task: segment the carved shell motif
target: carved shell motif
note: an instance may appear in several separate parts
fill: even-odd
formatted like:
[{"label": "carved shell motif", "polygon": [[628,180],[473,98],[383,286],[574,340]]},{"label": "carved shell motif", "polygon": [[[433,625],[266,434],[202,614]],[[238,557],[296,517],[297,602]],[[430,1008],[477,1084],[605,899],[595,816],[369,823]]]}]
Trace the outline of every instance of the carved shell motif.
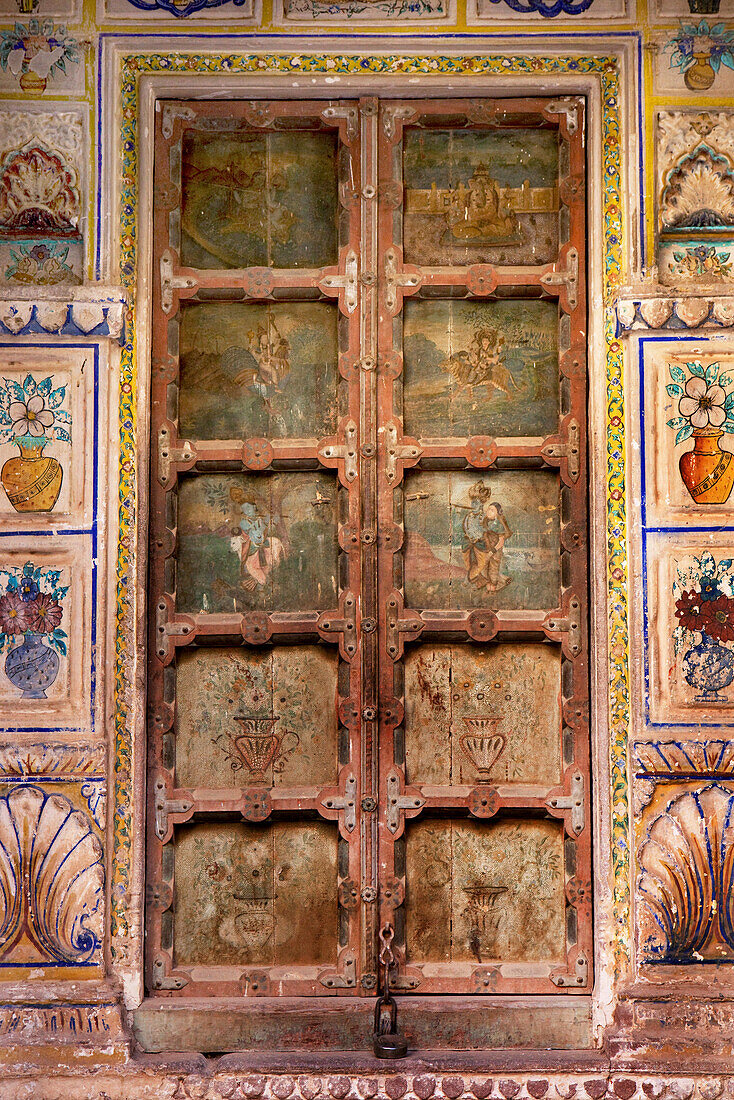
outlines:
[{"label": "carved shell motif", "polygon": [[101,942],[104,875],[102,846],[85,814],[75,809],[66,797],[56,794],[49,795],[35,786],[17,786],[0,801],[0,961],[30,966],[37,963],[78,964],[88,962]]},{"label": "carved shell motif", "polygon": [[640,902],[640,947],[647,962],[690,963],[732,958],[734,951],[734,793],[718,784],[713,783],[697,791],[687,792],[671,800],[665,811],[654,819],[639,850],[639,861],[642,869],[638,879]]}]

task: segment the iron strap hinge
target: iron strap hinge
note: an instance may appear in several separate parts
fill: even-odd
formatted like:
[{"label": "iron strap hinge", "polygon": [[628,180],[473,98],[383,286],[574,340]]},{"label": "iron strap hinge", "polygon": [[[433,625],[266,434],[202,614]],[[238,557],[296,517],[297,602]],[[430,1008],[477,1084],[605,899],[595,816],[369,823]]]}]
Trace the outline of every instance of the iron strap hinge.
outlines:
[{"label": "iron strap hinge", "polygon": [[166,314],[171,311],[173,304],[173,292],[177,289],[192,289],[197,285],[195,279],[189,276],[173,275],[173,259],[171,254],[167,249],[160,257],[160,278],[161,308]]},{"label": "iron strap hinge", "polygon": [[589,967],[587,958],[584,952],[580,951],[575,960],[573,972],[564,971],[551,973],[550,978],[554,985],[562,988],[567,987],[585,988],[588,984],[589,978]]},{"label": "iron strap hinge", "polygon": [[159,840],[164,841],[169,831],[169,814],[186,814],[193,808],[193,802],[183,799],[172,800],[167,798],[165,783],[160,779],[155,782],[155,799],[154,803],[155,817],[155,831]]},{"label": "iron strap hinge", "polygon": [[402,288],[413,288],[419,286],[422,277],[415,273],[399,273],[398,268],[398,254],[392,247],[385,252],[384,264],[385,284],[385,301],[388,309],[392,311],[398,306],[398,290]]},{"label": "iron strap hinge", "polygon": [[585,784],[583,774],[577,771],[572,775],[569,795],[555,796],[548,799],[548,807],[561,810],[571,809],[571,827],[574,833],[578,835],[583,830],[585,822],[584,801]]},{"label": "iron strap hinge", "polygon": [[327,971],[319,977],[320,984],[330,989],[339,988],[355,988],[357,983],[356,970],[356,960],[353,952],[349,952],[340,958],[339,963],[339,969]]},{"label": "iron strap hinge", "polygon": [[158,479],[164,487],[169,483],[172,465],[182,463],[192,465],[197,459],[197,452],[188,440],[181,440],[179,446],[171,446],[171,430],[166,424],[159,429],[158,438]]},{"label": "iron strap hinge", "polygon": [[350,773],[347,777],[345,784],[345,790],[343,795],[330,795],[323,799],[322,803],[327,809],[343,811],[344,828],[351,833],[356,825],[356,800],[357,782],[355,776]]},{"label": "iron strap hinge", "polygon": [[347,481],[352,482],[357,478],[359,457],[357,444],[358,432],[356,423],[350,419],[344,424],[344,444],[338,444],[330,443],[319,449],[319,457],[330,461],[339,460],[343,461],[344,476]]},{"label": "iron strap hinge", "polygon": [[358,273],[359,267],[358,254],[351,248],[346,254],[344,275],[327,275],[322,278],[320,285],[327,289],[334,289],[343,291],[343,301],[345,310],[350,314],[356,309],[358,302],[358,294],[359,278]]},{"label": "iron strap hinge", "polygon": [[414,816],[425,804],[426,799],[416,793],[401,794],[401,784],[399,775],[395,772],[391,772],[387,778],[387,790],[386,823],[388,828],[392,833],[396,833],[400,825],[400,818],[401,812],[406,812],[406,816]]},{"label": "iron strap hinge", "polygon": [[540,277],[541,284],[547,287],[565,286],[568,305],[571,310],[575,309],[578,303],[578,287],[579,257],[578,250],[573,246],[568,248],[565,255],[566,263],[565,269],[550,271]]},{"label": "iron strap hinge", "polygon": [[566,458],[568,476],[573,482],[577,481],[580,473],[580,430],[579,423],[573,418],[568,421],[566,442],[550,443],[543,447],[541,452],[544,457],[553,458]]},{"label": "iron strap hinge", "polygon": [[394,423],[390,423],[385,426],[385,440],[386,444],[385,459],[385,473],[390,482],[394,482],[397,476],[398,462],[414,466],[422,454],[422,449],[413,441],[407,444],[403,443],[398,444],[398,426]]}]

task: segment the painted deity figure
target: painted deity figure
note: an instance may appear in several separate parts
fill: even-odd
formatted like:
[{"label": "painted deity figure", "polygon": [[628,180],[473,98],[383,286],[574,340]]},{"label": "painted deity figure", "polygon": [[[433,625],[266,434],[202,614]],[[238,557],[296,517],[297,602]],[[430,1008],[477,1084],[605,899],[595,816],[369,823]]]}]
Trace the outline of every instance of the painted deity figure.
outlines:
[{"label": "painted deity figure", "polygon": [[450,373],[456,384],[459,391],[464,388],[469,389],[477,385],[485,385],[491,390],[495,389],[509,396],[519,388],[512,374],[503,362],[504,348],[504,336],[494,328],[485,326],[479,329],[474,335],[469,349],[448,356],[441,364],[442,368]]},{"label": "painted deity figure", "polygon": [[264,585],[273,569],[288,553],[289,541],[282,517],[278,512],[266,518],[260,514],[255,504],[248,500],[243,489],[236,486],[230,489],[230,498],[240,511],[236,532],[230,540],[230,546],[240,559],[243,578],[242,585],[248,592]]},{"label": "painted deity figure", "polygon": [[468,183],[468,190],[462,185],[450,193],[448,219],[452,235],[458,239],[488,241],[510,237],[517,232],[517,219],[512,211],[501,209],[500,195],[496,181],[491,177],[485,166],[479,164]]},{"label": "painted deity figure", "polygon": [[235,382],[244,386],[251,386],[262,399],[269,411],[273,412],[273,401],[276,395],[282,393],[282,384],[290,369],[289,358],[290,346],[288,341],[280,334],[274,321],[268,316],[268,327],[258,326],[256,331],[248,333],[249,351],[258,368],[254,372],[251,366],[244,367],[235,377]]},{"label": "painted deity figure", "polygon": [[467,511],[461,523],[464,539],[462,550],[468,580],[478,588],[491,592],[499,591],[511,582],[512,578],[501,573],[504,543],[513,533],[509,527],[500,504],[491,500],[491,490],[482,482],[476,482],[469,491],[469,505],[459,506]]}]

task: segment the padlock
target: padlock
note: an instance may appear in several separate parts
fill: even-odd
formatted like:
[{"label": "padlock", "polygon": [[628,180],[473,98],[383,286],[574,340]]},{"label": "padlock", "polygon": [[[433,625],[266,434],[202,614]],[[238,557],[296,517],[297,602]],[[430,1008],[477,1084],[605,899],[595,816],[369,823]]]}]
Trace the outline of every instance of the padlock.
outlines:
[{"label": "padlock", "polygon": [[373,1050],[376,1057],[383,1059],[397,1059],[407,1056],[408,1046],[405,1036],[397,1030],[397,1006],[393,997],[385,993],[377,1002],[375,1008],[375,1019],[373,1037]]}]

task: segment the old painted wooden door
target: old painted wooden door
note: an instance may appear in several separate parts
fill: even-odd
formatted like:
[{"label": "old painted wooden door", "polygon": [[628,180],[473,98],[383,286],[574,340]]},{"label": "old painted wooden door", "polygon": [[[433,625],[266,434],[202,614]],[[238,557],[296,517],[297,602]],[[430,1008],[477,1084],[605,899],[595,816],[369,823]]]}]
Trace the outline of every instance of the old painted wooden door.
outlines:
[{"label": "old painted wooden door", "polygon": [[165,103],[157,120],[150,561],[148,928],[147,983],[153,996],[371,995],[375,992],[380,929],[394,930],[392,987],[409,994],[588,990],[591,956],[587,602],[584,114],[579,99],[363,101]]}]

